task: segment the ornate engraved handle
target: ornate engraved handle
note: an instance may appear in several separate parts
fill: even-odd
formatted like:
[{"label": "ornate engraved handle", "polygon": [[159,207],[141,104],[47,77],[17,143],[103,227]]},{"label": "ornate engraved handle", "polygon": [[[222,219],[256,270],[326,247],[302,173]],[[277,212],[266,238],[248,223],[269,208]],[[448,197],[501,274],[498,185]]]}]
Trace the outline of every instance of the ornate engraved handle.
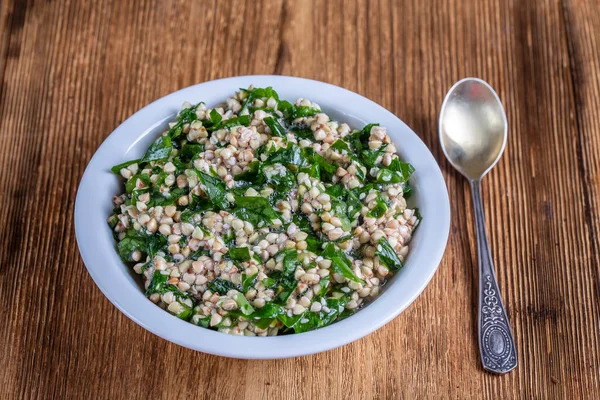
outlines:
[{"label": "ornate engraved handle", "polygon": [[517,364],[517,354],[511,329],[501,297],[500,291],[497,283],[487,238],[483,208],[481,199],[480,180],[473,180],[471,185],[476,226],[479,273],[479,306],[478,333],[481,358],[484,369],[499,374],[506,373],[515,368]]}]

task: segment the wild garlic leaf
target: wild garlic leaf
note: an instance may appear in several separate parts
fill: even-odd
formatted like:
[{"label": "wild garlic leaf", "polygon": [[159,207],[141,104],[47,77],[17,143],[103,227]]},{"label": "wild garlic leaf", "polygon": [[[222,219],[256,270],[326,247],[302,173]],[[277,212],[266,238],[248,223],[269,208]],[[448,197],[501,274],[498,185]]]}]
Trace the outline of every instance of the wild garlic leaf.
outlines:
[{"label": "wild garlic leaf", "polygon": [[168,158],[173,148],[170,136],[160,136],[149,148],[141,160],[142,163],[153,161],[159,161],[164,160]]},{"label": "wild garlic leaf", "polygon": [[397,270],[403,267],[403,265],[395,251],[384,236],[379,240],[375,254],[379,257],[379,260],[391,270]]},{"label": "wild garlic leaf", "polygon": [[229,203],[226,198],[226,192],[227,194],[225,183],[219,178],[214,177],[201,171],[196,170],[200,181],[204,186],[209,199],[214,205],[222,209],[228,209]]},{"label": "wild garlic leaf", "polygon": [[259,228],[269,226],[271,225],[273,220],[278,219],[279,215],[274,211],[267,198],[256,196],[255,197],[249,196],[249,197],[235,196],[235,207],[232,212],[236,217],[251,223],[254,227]]},{"label": "wild garlic leaf", "polygon": [[265,123],[269,128],[273,136],[284,137],[286,137],[286,133],[284,129],[278,121],[272,117],[268,117],[263,120]]},{"label": "wild garlic leaf", "polygon": [[249,261],[251,260],[250,252],[248,248],[249,247],[241,247],[239,248],[230,248],[228,251],[229,258],[234,261],[244,262]]},{"label": "wild garlic leaf", "polygon": [[347,278],[352,281],[359,283],[364,283],[364,281],[355,275],[352,269],[352,262],[348,258],[345,253],[337,249],[333,243],[328,243],[325,248],[321,255],[323,257],[332,261],[331,268],[333,271]]},{"label": "wild garlic leaf", "polygon": [[140,159],[134,159],[136,160],[132,160],[113,166],[111,169],[112,172],[116,174],[120,174],[121,169],[126,168],[133,164],[138,163],[142,160]]}]

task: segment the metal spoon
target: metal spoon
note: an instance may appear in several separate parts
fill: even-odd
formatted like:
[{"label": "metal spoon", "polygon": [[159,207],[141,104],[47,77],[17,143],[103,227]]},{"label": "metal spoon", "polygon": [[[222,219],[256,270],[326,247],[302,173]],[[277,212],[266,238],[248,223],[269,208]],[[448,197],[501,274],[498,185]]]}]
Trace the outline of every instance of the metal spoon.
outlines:
[{"label": "metal spoon", "polygon": [[439,124],[440,141],[445,155],[452,165],[469,180],[472,193],[476,227],[479,265],[479,305],[478,332],[480,353],[484,369],[496,373],[506,373],[517,366],[517,356],[514,341],[497,282],[487,237],[480,188],[481,179],[496,164],[503,152],[507,137],[507,119],[500,100],[494,90],[484,81],[474,78],[465,78],[454,85],[447,94],[442,106]]}]

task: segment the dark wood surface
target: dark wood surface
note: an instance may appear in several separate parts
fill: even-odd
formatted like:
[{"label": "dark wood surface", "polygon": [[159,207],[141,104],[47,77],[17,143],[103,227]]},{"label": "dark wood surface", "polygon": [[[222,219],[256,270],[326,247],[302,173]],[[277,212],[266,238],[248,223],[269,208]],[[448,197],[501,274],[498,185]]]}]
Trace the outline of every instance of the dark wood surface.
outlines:
[{"label": "dark wood surface", "polygon": [[[599,302],[600,156],[600,3],[594,0],[282,1],[22,1],[0,0],[0,338],[0,398],[269,398],[591,398],[600,398]],[[99,145],[122,121],[144,105],[179,88],[217,78],[248,74],[282,74],[313,78],[348,88],[376,101],[408,123],[431,149],[444,173],[452,204],[452,228],[445,256],[435,277],[418,300],[395,320],[373,334],[347,346],[318,355],[278,361],[243,361],[204,355],[167,342],[138,327],[107,301],[88,275],[77,251],[73,224],[73,209],[77,186],[86,165]],[[497,89],[508,113],[510,138],[500,164],[484,179],[483,194],[491,246],[502,292],[511,319],[519,354],[519,367],[505,377],[483,373],[478,360],[475,327],[476,264],[470,198],[467,182],[446,163],[437,141],[437,118],[444,95],[454,81],[466,76],[480,76]]]}]

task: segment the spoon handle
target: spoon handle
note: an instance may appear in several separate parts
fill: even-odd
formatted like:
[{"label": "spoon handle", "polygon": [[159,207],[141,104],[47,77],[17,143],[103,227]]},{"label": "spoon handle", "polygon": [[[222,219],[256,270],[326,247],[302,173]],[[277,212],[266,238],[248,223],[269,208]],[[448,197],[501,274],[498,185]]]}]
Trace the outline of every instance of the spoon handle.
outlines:
[{"label": "spoon handle", "polygon": [[517,364],[517,353],[507,315],[501,297],[495,274],[486,232],[485,220],[481,197],[480,180],[471,180],[471,186],[476,226],[477,240],[479,276],[479,297],[478,334],[480,353],[484,369],[494,373],[504,374],[515,368]]}]

